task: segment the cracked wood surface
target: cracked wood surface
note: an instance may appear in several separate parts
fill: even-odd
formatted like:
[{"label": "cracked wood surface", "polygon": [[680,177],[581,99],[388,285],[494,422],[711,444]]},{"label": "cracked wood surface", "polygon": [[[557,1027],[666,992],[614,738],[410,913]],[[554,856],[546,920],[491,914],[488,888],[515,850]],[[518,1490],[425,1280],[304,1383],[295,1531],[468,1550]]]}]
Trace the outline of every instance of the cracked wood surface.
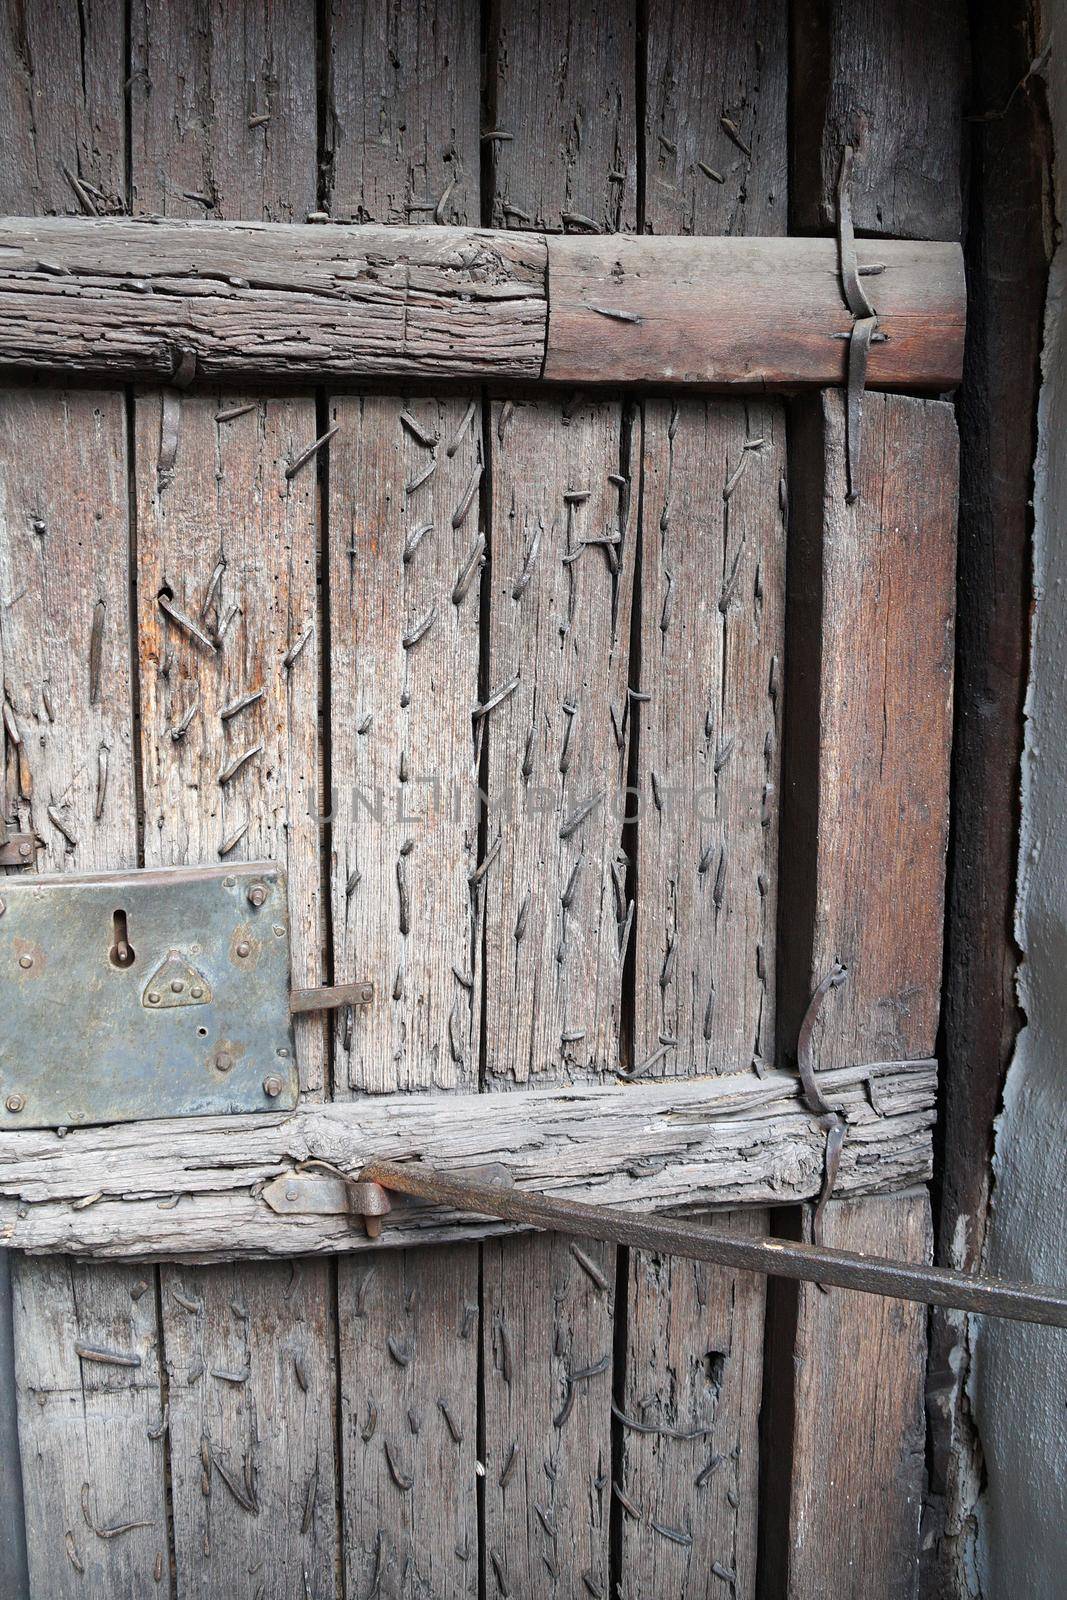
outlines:
[{"label": "cracked wood surface", "polygon": [[[490,492],[487,704],[508,682],[517,686],[485,719],[488,852],[501,842],[487,879],[485,1085],[514,1100],[514,1083],[602,1079],[626,1058],[623,988],[629,889],[621,848],[627,776],[628,662],[636,519],[628,407],[575,395],[492,407],[487,439]],[[608,1595],[611,1583],[611,1421],[617,1252],[602,1243],[536,1236],[491,1242],[482,1248],[485,1478],[483,1592]],[[515,136],[491,141],[490,213],[514,224],[513,203],[557,229],[584,215],[610,231],[635,224],[637,147],[633,9],[614,0],[591,10],[560,0],[540,10],[503,1],[493,14],[489,51],[493,131]]]},{"label": "cracked wood surface", "polygon": [[[742,403],[648,400],[643,407],[640,680],[650,699],[636,706],[637,883],[633,1008],[634,1060],[664,1079],[722,1069],[723,1060],[743,1061],[755,1075],[766,1070],[774,1036],[781,698],[785,589],[785,413],[774,402]],[[628,1256],[626,1344],[618,1451],[621,1595],[672,1592],[693,1600],[719,1596],[728,1583],[736,1600],[755,1594],[765,1285],[747,1277],[634,1250]],[[647,114],[661,117],[655,145],[646,138],[645,226],[661,233],[677,224],[680,193],[661,179],[668,173],[716,192],[688,221],[696,231],[774,234],[785,231],[787,171],[785,99],[773,86],[787,71],[782,13],[742,16],[655,0],[649,11]],[[722,1218],[728,1229],[766,1231],[767,1213]],[[693,93],[692,74],[711,74],[705,93]]]},{"label": "cracked wood surface", "polygon": [[[480,401],[465,397],[400,399],[362,395],[332,399],[328,417],[340,426],[329,469],[328,554],[331,659],[329,721],[334,818],[330,830],[335,976],[375,967],[378,1001],[339,1020],[334,1033],[335,1093],[346,1114],[394,1104],[381,1091],[478,1088],[482,986],[474,707],[478,705],[483,539],[482,416]],[[344,1486],[342,1558],[345,1593],[477,1597],[480,1566],[478,1511],[480,1285],[478,1248],[474,1244],[441,1252],[379,1250],[373,1264],[338,1262],[339,1469]],[[447,3],[387,10],[334,8],[329,19],[331,94],[326,137],[333,141],[332,200],[378,223],[390,220],[399,196],[434,183],[445,164],[460,181],[444,196],[441,220],[477,221],[479,58],[469,19]],[[381,139],[365,138],[337,119],[357,112],[348,83],[357,68],[382,88],[359,113],[380,119]],[[456,230],[409,228],[394,232],[407,259],[424,249],[449,254]],[[500,260],[514,265],[519,310],[543,259],[509,243]],[[429,39],[454,45],[445,77],[423,71]],[[436,368],[415,362],[421,378]]]},{"label": "cracked wood surface", "polygon": [[[191,357],[201,378],[219,381],[440,377],[603,385],[656,384],[754,390],[844,383],[850,317],[840,289],[836,245],[825,239],[559,236],[470,229],[276,225],[239,222],[9,217],[0,221],[0,362],[20,369],[103,378],[168,380]],[[945,389],[960,380],[965,293],[959,245],[886,240],[858,244],[860,266],[877,269],[872,290],[885,339],[871,346],[868,384]]]},{"label": "cracked wood surface", "polygon": [[[137,862],[131,669],[128,618],[128,537],[126,421],[122,398],[114,393],[5,390],[0,397],[0,647],[4,694],[5,812],[38,835],[37,865],[40,869],[90,871]],[[167,1553],[161,1382],[154,1273],[117,1265],[98,1274],[69,1264],[23,1259],[14,1271],[15,1371],[30,1577],[36,1593],[81,1599],[89,1582],[120,1600],[136,1600]],[[130,1362],[79,1356],[78,1348],[136,1357]]]}]

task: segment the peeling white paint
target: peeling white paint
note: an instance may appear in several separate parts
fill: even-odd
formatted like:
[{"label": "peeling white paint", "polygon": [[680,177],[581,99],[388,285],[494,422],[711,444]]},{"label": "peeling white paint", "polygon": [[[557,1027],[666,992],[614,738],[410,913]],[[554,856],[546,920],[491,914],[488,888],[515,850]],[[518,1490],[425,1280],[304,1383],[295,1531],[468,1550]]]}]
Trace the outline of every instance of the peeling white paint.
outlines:
[{"label": "peeling white paint", "polygon": [[[990,1273],[1057,1284],[1067,1283],[1067,259],[1059,240],[1050,271],[1035,470],[1034,601],[1031,675],[1027,693],[1016,933],[1023,956],[1019,979],[1020,1002],[1027,1020],[1017,1042],[995,1131],[994,1186],[984,1265]],[[976,1506],[976,1541],[969,1560],[971,1588],[986,1600],[1060,1600],[1067,1591],[1067,1332],[976,1319],[969,1391],[985,1456],[986,1482]],[[1056,159],[1056,217],[1067,216],[1067,0],[1046,0],[1043,14],[1048,36],[1066,43],[1057,55],[1055,42],[1046,68]]]}]

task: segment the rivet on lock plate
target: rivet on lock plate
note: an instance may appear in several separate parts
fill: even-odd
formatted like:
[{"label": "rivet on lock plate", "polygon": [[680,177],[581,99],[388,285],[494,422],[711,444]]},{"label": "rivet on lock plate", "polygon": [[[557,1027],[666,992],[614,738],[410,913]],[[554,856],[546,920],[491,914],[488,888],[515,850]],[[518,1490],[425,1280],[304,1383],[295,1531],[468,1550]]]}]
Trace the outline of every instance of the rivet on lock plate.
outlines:
[{"label": "rivet on lock plate", "polygon": [[296,1105],[298,1085],[289,1003],[290,947],[285,874],[273,863],[6,879],[0,921],[0,969],[5,1016],[0,1046],[0,1127],[44,1127],[287,1108]]}]

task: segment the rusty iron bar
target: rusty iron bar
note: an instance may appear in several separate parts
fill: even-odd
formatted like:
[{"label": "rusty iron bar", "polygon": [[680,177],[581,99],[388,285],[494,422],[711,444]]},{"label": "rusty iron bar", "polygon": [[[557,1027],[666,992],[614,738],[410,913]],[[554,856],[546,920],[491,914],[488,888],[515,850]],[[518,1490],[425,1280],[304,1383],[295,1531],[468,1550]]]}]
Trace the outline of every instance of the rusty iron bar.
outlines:
[{"label": "rusty iron bar", "polygon": [[716,1265],[1025,1322],[1067,1328],[1067,1289],[975,1276],[940,1267],[866,1255],[774,1237],[748,1238],[725,1237],[696,1221],[648,1217],[623,1209],[616,1210],[478,1182],[437,1171],[418,1163],[402,1164],[373,1160],[358,1173],[359,1181],[463,1212],[496,1217],[517,1224],[706,1261]]}]

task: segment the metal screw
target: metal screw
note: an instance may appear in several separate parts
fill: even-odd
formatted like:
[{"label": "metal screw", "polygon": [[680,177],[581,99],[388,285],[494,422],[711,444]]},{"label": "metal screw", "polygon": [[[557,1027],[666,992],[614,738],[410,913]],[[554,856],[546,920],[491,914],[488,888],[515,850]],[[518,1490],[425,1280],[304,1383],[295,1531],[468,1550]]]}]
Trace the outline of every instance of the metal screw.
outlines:
[{"label": "metal screw", "polygon": [[231,1070],[234,1064],[232,1056],[227,1051],[220,1051],[215,1055],[213,1064],[217,1071],[225,1073]]},{"label": "metal screw", "polygon": [[298,1199],[298,1191],[294,1188],[290,1188],[286,1190],[285,1196],[286,1200],[292,1203]]},{"label": "metal screw", "polygon": [[267,888],[261,883],[255,883],[248,889],[246,898],[251,905],[256,908],[262,907],[267,898]]},{"label": "metal screw", "polygon": [[223,885],[229,888],[234,886],[236,882],[235,876],[226,876],[223,881]]},{"label": "metal screw", "polygon": [[174,979],[171,983],[171,988],[172,992],[179,994],[183,992],[184,988],[184,981],[180,979]]},{"label": "metal screw", "polygon": [[21,1112],[25,1107],[26,1102],[24,1094],[15,1093],[8,1096],[5,1102],[6,1108],[10,1113],[16,1114]]},{"label": "metal screw", "polygon": [[31,847],[29,841],[23,841],[19,847],[19,854],[24,858],[29,857],[31,851]]},{"label": "metal screw", "polygon": [[250,954],[251,946],[247,941],[242,941],[236,945],[236,956],[244,958]]},{"label": "metal screw", "polygon": [[277,1056],[281,1058],[288,1058],[290,1053],[288,1048],[284,1047],[279,1047],[276,1051]]},{"label": "metal screw", "polygon": [[203,988],[199,985],[195,985],[190,989],[190,994],[193,999],[201,999],[204,993]]},{"label": "metal screw", "polygon": [[147,994],[147,999],[150,1005],[155,1005],[160,1003],[160,996],[158,992],[152,991]]},{"label": "metal screw", "polygon": [[271,1098],[276,1098],[282,1093],[284,1086],[282,1078],[276,1074],[271,1074],[266,1077],[263,1082],[263,1088],[266,1095]]},{"label": "metal screw", "polygon": [[276,937],[283,937],[285,932],[284,924],[273,924],[273,932]]},{"label": "metal screw", "polygon": [[19,959],[19,966],[23,969],[28,969],[32,967],[33,963],[33,958],[28,954],[23,954]]}]

